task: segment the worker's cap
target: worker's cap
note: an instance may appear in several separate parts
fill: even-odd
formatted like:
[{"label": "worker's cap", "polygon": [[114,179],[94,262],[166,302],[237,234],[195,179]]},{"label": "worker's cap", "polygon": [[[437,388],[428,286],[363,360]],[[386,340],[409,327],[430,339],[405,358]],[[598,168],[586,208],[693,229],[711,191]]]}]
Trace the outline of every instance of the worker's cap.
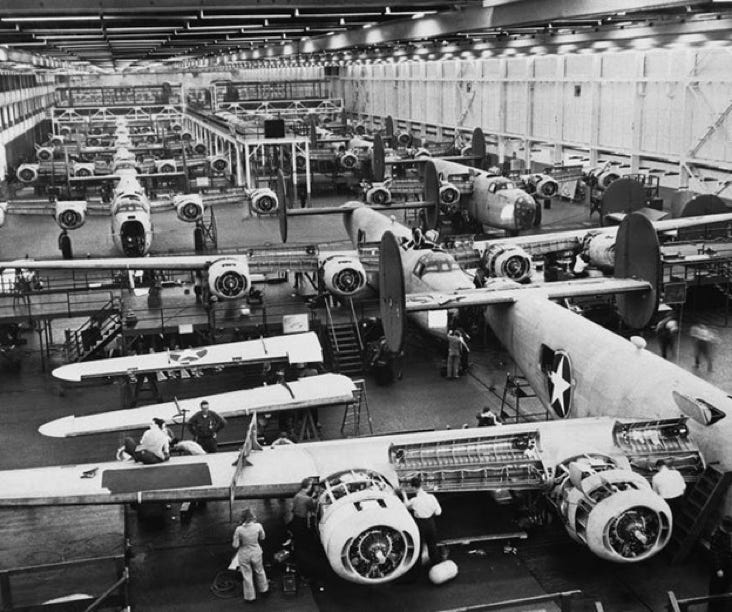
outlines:
[{"label": "worker's cap", "polygon": [[160,418],[155,417],[154,419],[153,417],[153,423],[159,427],[161,427],[162,428],[165,424],[165,420]]},{"label": "worker's cap", "polygon": [[306,366],[306,364],[304,363],[296,363],[295,366],[298,369],[304,369]]}]

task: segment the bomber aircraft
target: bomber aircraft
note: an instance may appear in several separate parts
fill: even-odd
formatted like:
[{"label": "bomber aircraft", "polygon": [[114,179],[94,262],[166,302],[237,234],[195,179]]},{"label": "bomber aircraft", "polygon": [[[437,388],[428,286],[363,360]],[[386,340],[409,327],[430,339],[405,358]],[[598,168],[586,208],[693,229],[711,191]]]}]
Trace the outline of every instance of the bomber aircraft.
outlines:
[{"label": "bomber aircraft", "polygon": [[[339,210],[355,243],[380,240],[379,287],[383,321],[388,344],[395,351],[402,345],[406,314],[468,306],[484,306],[486,319],[528,378],[543,403],[558,417],[556,421],[490,428],[408,434],[258,450],[251,437],[240,453],[236,469],[231,466],[235,454],[174,458],[164,465],[142,466],[119,463],[0,472],[0,505],[97,503],[196,498],[219,499],[275,496],[293,492],[303,477],[317,477],[325,486],[319,500],[319,534],[332,568],[343,578],[368,585],[394,580],[416,563],[420,546],[418,530],[394,489],[418,473],[434,491],[504,490],[545,496],[553,503],[571,536],[603,558],[625,563],[645,560],[663,548],[670,537],[672,518],[666,503],[649,488],[648,479],[658,458],[677,460],[688,479],[698,478],[706,463],[718,461],[724,470],[732,469],[732,457],[725,442],[732,433],[728,416],[732,401],[722,390],[645,350],[641,340],[627,341],[552,302],[549,298],[610,292],[621,293],[618,301],[622,318],[632,327],[643,327],[657,308],[658,247],[655,230],[647,219],[631,214],[617,230],[615,277],[539,285],[522,285],[500,278],[483,289],[474,289],[449,254],[432,248],[415,248],[410,230],[356,202]],[[27,489],[29,478],[36,484],[32,492]]]}]

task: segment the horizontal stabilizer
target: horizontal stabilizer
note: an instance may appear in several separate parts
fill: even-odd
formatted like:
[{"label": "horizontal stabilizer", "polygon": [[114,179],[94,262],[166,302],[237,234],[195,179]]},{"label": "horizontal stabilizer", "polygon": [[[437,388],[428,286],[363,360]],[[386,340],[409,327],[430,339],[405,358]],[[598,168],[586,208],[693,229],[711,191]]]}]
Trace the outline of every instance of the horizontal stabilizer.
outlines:
[{"label": "horizontal stabilizer", "polygon": [[[469,289],[448,293],[416,293],[406,295],[406,311],[411,312],[473,306],[483,306],[514,303],[523,296],[536,296],[550,299],[648,291],[650,287],[649,283],[632,279],[592,278],[587,279],[525,285],[518,285],[509,281],[495,282],[482,289]],[[491,279],[499,281],[503,279]]]}]

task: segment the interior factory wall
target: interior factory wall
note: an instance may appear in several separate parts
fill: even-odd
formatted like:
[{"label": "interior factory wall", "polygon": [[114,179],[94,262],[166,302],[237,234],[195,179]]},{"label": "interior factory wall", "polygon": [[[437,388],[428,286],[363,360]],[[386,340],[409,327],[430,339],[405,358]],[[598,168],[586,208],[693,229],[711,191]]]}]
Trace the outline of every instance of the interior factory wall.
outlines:
[{"label": "interior factory wall", "polygon": [[472,130],[476,125],[495,138],[496,152],[509,158],[514,152],[527,161],[558,162],[580,151],[588,152],[591,164],[610,151],[626,157],[637,168],[648,158],[654,158],[692,179],[700,164],[712,167],[703,171],[722,178],[732,167],[732,78],[729,49],[724,47],[683,48],[491,58],[351,64],[343,76],[346,108],[351,113],[371,118],[389,115],[414,123]]}]

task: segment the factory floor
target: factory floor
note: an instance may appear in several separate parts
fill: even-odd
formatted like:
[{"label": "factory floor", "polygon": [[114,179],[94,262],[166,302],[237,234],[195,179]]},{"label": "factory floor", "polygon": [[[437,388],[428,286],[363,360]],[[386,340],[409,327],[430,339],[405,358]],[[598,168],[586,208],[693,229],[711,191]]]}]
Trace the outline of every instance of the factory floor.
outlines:
[{"label": "factory floor", "polygon": [[[310,585],[300,583],[295,594],[283,592],[280,567],[271,567],[274,594],[251,609],[340,611],[444,610],[563,591],[582,591],[571,610],[595,610],[594,602],[601,601],[605,610],[635,612],[665,609],[669,589],[684,597],[706,594],[708,575],[707,559],[698,551],[683,565],[672,566],[663,554],[638,566],[621,566],[603,561],[570,540],[557,520],[551,525],[529,530],[527,539],[500,540],[451,546],[450,556],[459,566],[459,577],[442,587],[431,586],[424,577],[376,588],[357,587],[331,576]],[[232,555],[230,540],[234,527],[227,503],[211,503],[185,516],[177,506],[126,510],[122,515],[100,509],[4,510],[0,513],[0,569],[122,553],[125,536],[130,541],[131,598],[134,610],[233,610],[242,607],[237,579],[225,572]],[[87,385],[63,389],[41,368],[36,335],[29,332],[21,372],[0,371],[0,469],[110,460],[120,441],[118,433],[67,440],[44,438],[36,430],[43,422],[70,414],[85,414],[118,408],[121,394],[115,384]],[[473,343],[470,372],[455,382],[439,377],[444,350],[415,331],[408,335],[403,380],[383,387],[367,376],[367,399],[375,433],[472,425],[482,406],[500,407],[506,372],[516,372],[508,355],[493,344]],[[444,512],[438,524],[440,538],[464,538],[517,531],[511,511],[480,495],[444,497]],[[725,327],[719,309],[699,308],[685,314],[678,361],[684,368],[693,366],[688,327],[697,318],[713,324],[721,338],[712,372],[699,373],[732,394],[732,328]],[[55,256],[56,228],[44,219],[11,215],[2,231],[0,259],[25,255],[32,240],[34,256]],[[72,569],[41,579],[28,574],[18,583],[16,602],[82,592],[101,593],[113,578],[92,573],[73,577]],[[276,220],[244,218],[240,209],[217,212],[222,246],[277,243]],[[236,375],[225,373],[216,376],[162,383],[162,393],[184,397],[224,391],[236,387]],[[299,217],[289,229],[298,242],[346,240],[341,224]],[[253,504],[268,535],[265,551],[268,560],[284,540],[283,505],[277,502]],[[544,213],[544,229],[561,229],[588,222],[586,207],[560,202]],[[190,237],[174,219],[158,223],[163,250],[185,248]],[[106,219],[95,217],[73,239],[91,254],[109,255],[112,251],[94,242],[93,231],[101,232]],[[320,410],[323,439],[340,438],[341,409]],[[242,439],[243,423],[233,418],[221,441]],[[516,610],[557,610],[556,605],[540,603],[510,608]],[[535,400],[525,399],[520,406],[526,412],[542,412]],[[249,502],[235,502],[232,516],[237,516]],[[649,350],[658,351],[654,336],[648,333]],[[55,350],[51,360],[61,363],[61,353]]]}]

